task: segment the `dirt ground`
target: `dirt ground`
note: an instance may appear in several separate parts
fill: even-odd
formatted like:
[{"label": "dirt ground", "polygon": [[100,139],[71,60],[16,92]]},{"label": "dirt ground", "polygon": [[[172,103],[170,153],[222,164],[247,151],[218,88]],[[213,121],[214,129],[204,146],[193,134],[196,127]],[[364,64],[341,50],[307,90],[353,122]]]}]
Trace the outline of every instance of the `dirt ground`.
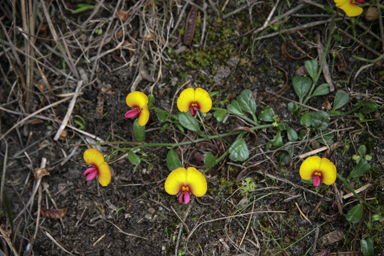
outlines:
[{"label": "dirt ground", "polygon": [[[1,1],[1,26],[0,153],[2,203],[0,215],[0,255],[301,255],[351,255],[384,255],[383,205],[384,125],[383,111],[384,80],[382,15],[370,21],[365,18],[368,7],[375,5],[376,1],[365,1],[364,13],[357,18],[349,18],[331,1],[202,1],[149,1],[85,1],[83,5],[76,1],[29,1]],[[171,148],[156,143],[173,144],[189,140],[187,136],[193,134],[176,122],[160,122],[157,110],[151,109],[143,143],[152,144],[135,151],[141,160],[139,165],[132,164],[125,155],[133,146],[122,142],[138,142],[133,131],[134,120],[123,117],[129,109],[125,101],[126,95],[135,90],[154,95],[154,107],[177,114],[176,99],[186,87],[202,87],[212,95],[213,107],[225,109],[245,89],[251,90],[257,105],[256,117],[270,105],[279,123],[285,124],[281,132],[282,145],[270,145],[279,133],[279,126],[249,131],[254,125],[245,119],[229,113],[220,123],[212,110],[202,117],[205,125],[219,134],[242,130],[250,157],[244,161],[234,161],[226,155],[206,173],[208,193],[200,198],[193,198],[189,204],[180,204],[177,196],[168,195],[164,189],[164,182],[170,172],[166,159]],[[331,186],[322,185],[317,189],[300,178],[299,171],[303,154],[317,149],[320,157],[325,151],[345,179],[357,165],[356,157],[365,158],[370,165],[369,171],[347,181],[355,190],[367,185],[359,195],[378,211],[364,205],[362,216],[355,221],[351,220],[351,209],[360,203],[356,196],[345,197],[351,190],[339,179]],[[291,111],[289,104],[300,100],[291,83],[294,76],[309,76],[304,66],[307,60],[319,60],[319,56],[326,59],[334,90],[324,95],[312,98],[304,104],[301,111]],[[189,144],[179,155],[185,167],[195,166],[202,171],[207,168],[203,162],[205,153],[212,152],[218,160],[238,137],[235,133],[218,139]],[[96,180],[86,181],[83,173],[89,166],[84,162],[83,153],[88,147],[96,147],[108,158],[113,180],[104,188]],[[326,129],[320,130],[304,125],[301,120],[305,112],[322,110],[331,113],[337,91],[343,91],[350,99],[339,110],[346,115],[332,115]],[[69,120],[60,139],[53,139],[69,111]],[[296,141],[290,141],[287,126],[300,135]],[[372,240],[372,254],[360,245]],[[323,72],[317,84],[329,83]],[[36,176],[44,166],[48,175]],[[334,17],[335,25],[329,42],[331,24]],[[368,100],[377,106],[369,112]],[[200,127],[203,132],[214,135],[209,129]],[[358,151],[363,144],[367,152]],[[77,13],[71,12],[80,8],[86,9]],[[321,55],[318,48],[329,52]],[[334,10],[333,15],[325,6]]]}]

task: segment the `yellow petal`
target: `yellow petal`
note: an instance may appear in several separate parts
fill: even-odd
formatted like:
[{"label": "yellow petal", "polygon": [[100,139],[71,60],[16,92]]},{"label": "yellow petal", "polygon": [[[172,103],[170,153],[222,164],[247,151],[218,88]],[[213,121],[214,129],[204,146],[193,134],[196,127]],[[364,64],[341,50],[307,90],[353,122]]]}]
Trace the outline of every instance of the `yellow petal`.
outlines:
[{"label": "yellow petal", "polygon": [[126,98],[126,104],[130,107],[135,107],[141,109],[148,106],[148,96],[143,93],[139,91],[135,91],[130,93],[129,93]]},{"label": "yellow petal", "polygon": [[329,185],[333,184],[336,180],[337,174],[336,166],[328,159],[326,158],[322,158],[320,164],[320,169],[322,172],[322,180],[324,184]]},{"label": "yellow petal", "polygon": [[352,0],[334,0],[336,4],[336,6],[344,11],[348,17],[354,17],[359,15],[363,12],[363,8],[359,7],[356,3],[352,3]]},{"label": "yellow petal", "polygon": [[86,163],[90,165],[92,165],[98,167],[104,162],[104,157],[102,153],[96,149],[94,148],[89,148],[84,152],[83,157]]},{"label": "yellow petal", "polygon": [[110,168],[107,162],[105,162],[98,166],[99,171],[99,175],[98,178],[99,182],[102,186],[106,186],[110,183],[111,179],[111,173]]},{"label": "yellow petal", "polygon": [[166,179],[164,187],[166,192],[171,195],[175,195],[182,190],[182,186],[186,184],[187,171],[185,168],[181,167],[179,167],[171,172]]},{"label": "yellow petal", "polygon": [[146,106],[145,107],[144,106],[140,112],[140,113],[139,117],[138,122],[140,126],[145,126],[148,122],[150,114],[149,110],[147,106]]},{"label": "yellow petal", "polygon": [[195,168],[190,166],[187,170],[186,184],[188,184],[191,190],[190,192],[192,192],[196,197],[200,197],[204,195],[207,191],[207,184],[205,176],[199,171]]},{"label": "yellow petal", "polygon": [[209,112],[212,107],[212,101],[207,91],[201,88],[197,88],[195,91],[195,99],[199,106],[200,111],[204,113],[205,113]]},{"label": "yellow petal", "polygon": [[196,101],[195,100],[195,92],[193,88],[188,88],[184,90],[183,90],[180,95],[177,101],[177,106],[180,112],[188,112],[191,106],[192,102]]},{"label": "yellow petal", "polygon": [[315,171],[320,171],[320,166],[321,158],[318,156],[311,156],[304,160],[300,167],[300,168],[299,172],[302,179],[306,180],[310,180],[312,177]]}]

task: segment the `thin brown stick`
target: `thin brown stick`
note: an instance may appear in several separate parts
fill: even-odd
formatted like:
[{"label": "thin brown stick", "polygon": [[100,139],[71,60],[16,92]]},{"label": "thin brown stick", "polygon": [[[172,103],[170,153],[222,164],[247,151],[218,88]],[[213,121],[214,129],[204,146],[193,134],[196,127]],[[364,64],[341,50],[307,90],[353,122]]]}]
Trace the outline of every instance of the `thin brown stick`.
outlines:
[{"label": "thin brown stick", "polygon": [[3,164],[3,169],[1,182],[1,186],[0,191],[1,189],[0,196],[0,205],[3,205],[3,194],[5,183],[6,171],[8,155],[8,143],[6,139],[4,140],[5,144],[5,148]]},{"label": "thin brown stick", "polygon": [[383,52],[384,50],[384,30],[382,17],[381,13],[380,0],[376,0],[379,17],[379,20],[380,32],[382,44]]}]

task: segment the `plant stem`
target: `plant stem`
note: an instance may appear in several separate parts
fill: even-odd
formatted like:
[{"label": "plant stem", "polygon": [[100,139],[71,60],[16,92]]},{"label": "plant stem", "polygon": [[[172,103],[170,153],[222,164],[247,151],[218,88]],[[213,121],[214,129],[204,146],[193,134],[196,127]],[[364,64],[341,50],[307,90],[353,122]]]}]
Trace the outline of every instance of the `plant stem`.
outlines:
[{"label": "plant stem", "polygon": [[176,120],[178,120],[178,117],[168,112],[152,106],[148,108],[151,109],[155,110],[159,112],[163,112],[167,115],[174,118]]},{"label": "plant stem", "polygon": [[337,172],[337,176],[347,187],[355,196],[359,201],[360,203],[364,204],[368,207],[370,208],[377,213],[381,213],[380,211],[375,208],[375,207],[368,203],[359,196],[349,184],[346,179],[345,179],[338,173]]}]

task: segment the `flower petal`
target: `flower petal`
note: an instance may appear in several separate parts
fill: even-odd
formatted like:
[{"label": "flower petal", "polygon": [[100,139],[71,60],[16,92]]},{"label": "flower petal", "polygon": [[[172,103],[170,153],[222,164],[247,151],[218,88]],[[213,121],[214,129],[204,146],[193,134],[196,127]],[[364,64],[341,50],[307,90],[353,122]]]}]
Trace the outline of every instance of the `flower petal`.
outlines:
[{"label": "flower petal", "polygon": [[212,107],[212,101],[207,91],[201,88],[196,88],[195,93],[195,101],[198,103],[200,111],[204,113],[205,113],[209,112]]},{"label": "flower petal", "polygon": [[315,171],[319,171],[320,170],[320,166],[321,158],[318,156],[313,156],[306,158],[301,165],[300,168],[299,172],[302,179],[306,180],[310,180]]},{"label": "flower petal", "polygon": [[359,7],[357,4],[352,2],[352,0],[334,0],[334,1],[336,4],[336,6],[344,11],[348,17],[354,17],[359,15],[363,12],[363,8]]},{"label": "flower petal", "polygon": [[205,176],[199,171],[195,168],[190,166],[187,170],[186,184],[190,186],[191,191],[189,191],[197,197],[200,197],[204,195],[207,191],[207,184]]},{"label": "flower petal", "polygon": [[107,162],[103,162],[99,167],[99,176],[98,178],[99,182],[102,186],[106,186],[110,183],[111,179],[111,171],[109,166]]},{"label": "flower petal", "polygon": [[145,126],[148,122],[150,114],[149,110],[147,106],[145,106],[141,111],[139,117],[138,122],[140,126]]},{"label": "flower petal", "polygon": [[337,172],[336,167],[330,160],[326,158],[322,158],[320,164],[320,169],[322,172],[322,180],[324,184],[329,185],[333,184],[336,180],[337,176]]},{"label": "flower petal", "polygon": [[192,88],[188,88],[184,90],[183,90],[180,95],[177,101],[177,106],[180,112],[188,112],[190,108],[191,104],[191,103],[195,101],[195,90]]},{"label": "flower petal", "polygon": [[184,193],[184,203],[187,204],[189,203],[190,199],[190,193],[187,191],[182,192]]},{"label": "flower petal", "polygon": [[315,175],[313,179],[313,186],[318,187],[320,185],[321,181],[321,180],[320,176]]},{"label": "flower petal", "polygon": [[126,118],[130,118],[134,117],[139,114],[139,112],[136,108],[131,110],[130,110],[126,112],[125,117]]},{"label": "flower petal", "polygon": [[90,167],[92,168],[88,168],[83,174],[83,176],[88,174],[89,173],[94,172],[92,171],[96,171],[97,173],[97,168],[95,167]]},{"label": "flower petal", "polygon": [[94,148],[89,148],[84,152],[83,157],[86,163],[97,167],[103,163],[104,161],[104,157],[102,153],[96,149]]},{"label": "flower petal", "polygon": [[94,179],[97,175],[98,173],[96,169],[95,170],[87,175],[86,180],[86,181],[90,181]]},{"label": "flower petal", "polygon": [[148,106],[148,96],[143,93],[139,91],[135,91],[130,93],[129,93],[126,98],[126,104],[130,107],[137,107],[141,109]]},{"label": "flower petal", "polygon": [[181,167],[179,167],[171,172],[168,176],[166,180],[164,185],[165,189],[166,192],[171,195],[175,195],[182,190],[182,186],[186,184],[187,171],[185,168]]}]

